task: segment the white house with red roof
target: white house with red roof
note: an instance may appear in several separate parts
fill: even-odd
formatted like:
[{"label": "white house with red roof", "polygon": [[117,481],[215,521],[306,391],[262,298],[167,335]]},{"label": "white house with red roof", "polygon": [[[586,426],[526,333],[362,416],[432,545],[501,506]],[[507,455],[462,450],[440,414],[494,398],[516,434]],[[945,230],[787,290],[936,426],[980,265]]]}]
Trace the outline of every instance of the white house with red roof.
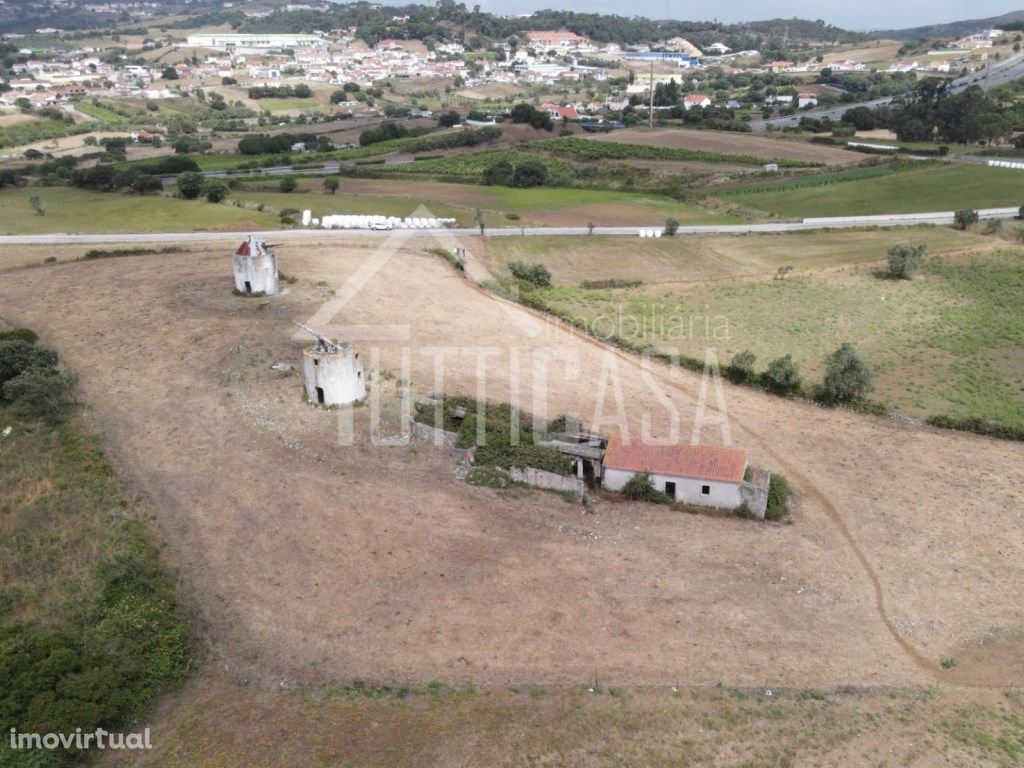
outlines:
[{"label": "white house with red roof", "polygon": [[648,475],[653,486],[677,502],[728,509],[734,509],[742,505],[741,487],[747,467],[747,455],[745,449],[704,445],[659,445],[637,441],[625,442],[618,438],[610,438],[604,455],[602,484],[607,490],[621,491],[629,480],[640,474]]},{"label": "white house with red roof", "polygon": [[711,98],[704,94],[695,93],[697,94],[689,94],[684,97],[683,104],[685,109],[689,110],[693,108],[705,108],[711,106],[712,102]]}]

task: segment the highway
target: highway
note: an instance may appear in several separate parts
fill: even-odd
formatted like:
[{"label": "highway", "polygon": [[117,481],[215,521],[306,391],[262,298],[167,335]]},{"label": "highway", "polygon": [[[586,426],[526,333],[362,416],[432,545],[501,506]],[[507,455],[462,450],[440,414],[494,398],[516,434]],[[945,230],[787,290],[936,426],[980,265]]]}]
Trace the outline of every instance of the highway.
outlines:
[{"label": "highway", "polygon": [[[868,227],[906,227],[926,224],[945,226],[954,224],[954,211],[909,214],[816,218],[807,218],[797,222],[780,222],[752,224],[680,226],[676,236],[694,235],[779,233],[827,229],[850,229]],[[236,241],[244,234],[239,232],[166,232],[156,233],[77,234],[63,233],[0,236],[0,246],[29,245],[122,244],[178,244],[191,242]],[[456,228],[404,230],[310,229],[259,230],[264,238],[278,240],[344,240],[356,237],[395,238],[454,238],[480,235],[478,228]],[[590,233],[586,227],[532,227],[514,228],[487,228],[483,234],[487,237],[552,236],[586,236]],[[640,230],[654,231],[652,227],[596,227],[592,234],[631,237],[638,237]],[[982,209],[978,215],[983,219],[1017,217],[1019,208]]]},{"label": "highway", "polygon": [[[977,85],[987,90],[1024,76],[1024,53],[1018,53],[1013,56],[967,76],[953,80],[950,87],[952,92],[959,92],[973,85]],[[790,116],[751,121],[751,128],[755,131],[764,131],[770,128],[796,127],[803,117],[822,119],[829,118],[835,121],[840,120],[845,112],[853,108],[864,107],[875,109],[892,103],[893,96],[880,99],[840,105],[840,106],[803,111]]]}]

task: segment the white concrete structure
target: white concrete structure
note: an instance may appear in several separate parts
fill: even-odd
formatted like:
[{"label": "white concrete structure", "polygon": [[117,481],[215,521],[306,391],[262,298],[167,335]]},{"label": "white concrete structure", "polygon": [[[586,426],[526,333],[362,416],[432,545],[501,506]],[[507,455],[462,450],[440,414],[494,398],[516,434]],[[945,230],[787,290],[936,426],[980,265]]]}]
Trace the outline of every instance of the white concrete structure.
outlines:
[{"label": "white concrete structure", "polygon": [[323,39],[317,35],[301,34],[254,34],[226,32],[225,33],[195,34],[187,36],[187,46],[192,47],[199,47],[234,51],[240,53],[274,50],[283,50],[324,43]]},{"label": "white concrete structure", "polygon": [[234,272],[235,288],[238,293],[249,294],[276,295],[279,291],[279,278],[275,254],[260,237],[251,234],[243,242],[236,252],[234,258]]},{"label": "white concrete structure", "polygon": [[362,400],[366,395],[363,367],[358,354],[348,342],[335,342],[318,335],[316,343],[304,350],[303,361],[306,393],[308,402],[323,405],[348,405]]},{"label": "white concrete structure", "polygon": [[690,504],[735,510],[743,501],[740,491],[747,465],[746,451],[742,449],[700,445],[656,445],[637,442],[626,443],[614,437],[608,443],[603,462],[602,486],[608,490],[621,491],[633,476],[647,473],[653,486],[677,501]]}]

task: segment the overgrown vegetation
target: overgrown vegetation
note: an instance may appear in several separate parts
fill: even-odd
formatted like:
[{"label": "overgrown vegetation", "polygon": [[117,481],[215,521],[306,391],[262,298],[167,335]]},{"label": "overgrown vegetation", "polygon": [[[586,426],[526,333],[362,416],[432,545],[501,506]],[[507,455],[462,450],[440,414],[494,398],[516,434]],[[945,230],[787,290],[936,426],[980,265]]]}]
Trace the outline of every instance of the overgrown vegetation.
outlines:
[{"label": "overgrown vegetation", "polygon": [[[182,680],[190,659],[188,631],[176,604],[173,586],[159,565],[144,526],[131,517],[127,503],[97,441],[84,432],[71,413],[73,376],[60,370],[56,352],[33,344],[23,330],[0,343],[1,422],[13,428],[0,445],[0,575],[0,729],[34,733],[70,733],[119,728],[145,714],[157,696]],[[73,749],[43,754],[10,751],[6,737],[0,744],[0,766],[60,766],[81,758]]]},{"label": "overgrown vegetation", "polygon": [[791,490],[788,480],[781,474],[773,473],[770,480],[767,504],[765,515],[765,520],[776,521],[784,519],[788,514],[788,507]]},{"label": "overgrown vegetation", "polygon": [[567,476],[572,474],[572,465],[568,458],[551,448],[536,444],[538,426],[544,431],[550,427],[545,421],[537,424],[530,414],[515,411],[510,404],[485,403],[482,417],[478,412],[478,402],[473,398],[461,396],[435,396],[439,405],[416,403],[414,420],[435,427],[436,409],[440,407],[442,428],[449,432],[458,432],[458,446],[462,448],[475,448],[474,464],[505,469],[530,467]]}]

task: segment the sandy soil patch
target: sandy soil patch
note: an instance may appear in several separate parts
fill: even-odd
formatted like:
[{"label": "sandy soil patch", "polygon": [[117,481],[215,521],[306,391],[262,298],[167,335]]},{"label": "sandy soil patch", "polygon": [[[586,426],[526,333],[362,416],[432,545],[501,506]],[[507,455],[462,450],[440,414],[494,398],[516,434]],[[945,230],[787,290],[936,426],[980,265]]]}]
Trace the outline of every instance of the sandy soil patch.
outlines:
[{"label": "sandy soil patch", "polygon": [[[281,269],[302,281],[272,301],[231,296],[229,247],[196,248],[190,253],[66,264],[6,273],[0,282],[3,319],[37,328],[80,374],[84,399],[123,473],[153,510],[211,651],[226,668],[269,681],[474,679],[479,681],[584,682],[599,677],[629,683],[719,682],[756,685],[926,684],[943,677],[938,661],[983,637],[1023,626],[1024,548],[1024,447],[788,402],[743,389],[725,388],[733,439],[750,450],[752,462],[789,475],[800,497],[792,525],[766,525],[597,500],[586,510],[542,492],[500,493],[459,483],[446,453],[427,447],[338,446],[338,414],[311,409],[300,401],[300,379],[268,370],[273,362],[300,360],[290,321],[308,319],[329,297],[347,281],[373,253],[378,243],[354,238],[344,244],[280,244]],[[564,332],[552,333],[534,315],[478,291],[420,245],[402,247],[339,312],[337,322],[408,326],[408,341],[358,342],[371,368],[377,346],[382,367],[411,382],[417,395],[436,389],[431,347],[453,347],[444,389],[472,394],[477,388],[475,347],[495,347],[487,365],[488,397],[502,401],[515,391],[529,410],[538,360],[551,363],[548,415],[574,411],[596,426],[598,402],[614,413],[610,371],[619,370],[625,425],[635,436],[645,410],[663,435],[670,403],[679,408],[683,435],[688,435],[700,382],[692,373],[645,372],[637,360]],[[1007,666],[972,660],[971,683],[1002,683]],[[396,406],[394,383],[370,372],[389,414]],[[369,411],[355,408],[356,434]],[[519,360],[519,385],[511,385],[514,358]],[[1022,653],[1009,669],[1020,680]],[[652,393],[652,375],[667,401]]]}]

